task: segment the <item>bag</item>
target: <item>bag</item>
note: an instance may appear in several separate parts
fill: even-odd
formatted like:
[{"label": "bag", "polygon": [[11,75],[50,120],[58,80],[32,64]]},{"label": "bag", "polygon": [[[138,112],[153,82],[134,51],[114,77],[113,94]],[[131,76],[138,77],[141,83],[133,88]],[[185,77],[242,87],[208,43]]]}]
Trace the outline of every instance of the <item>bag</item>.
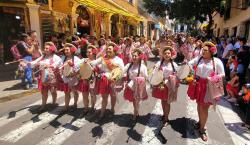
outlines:
[{"label": "bag", "polygon": [[208,79],[207,84],[208,82],[207,89],[210,95],[207,95],[210,97],[205,97],[204,101],[205,103],[208,102],[213,102],[219,98],[224,95],[223,80],[222,78],[218,79],[218,81],[214,82],[216,81],[210,81],[212,80]]},{"label": "bag", "polygon": [[17,45],[13,45],[10,50],[15,60],[18,60],[22,58],[22,56],[19,51],[17,47]]}]

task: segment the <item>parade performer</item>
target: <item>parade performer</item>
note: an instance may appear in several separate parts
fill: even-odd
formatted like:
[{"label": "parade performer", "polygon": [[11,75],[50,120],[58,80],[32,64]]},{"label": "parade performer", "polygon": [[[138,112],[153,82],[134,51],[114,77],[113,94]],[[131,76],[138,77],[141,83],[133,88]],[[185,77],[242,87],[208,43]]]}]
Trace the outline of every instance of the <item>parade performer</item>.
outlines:
[{"label": "parade performer", "polygon": [[106,110],[106,108],[108,101],[108,97],[110,94],[111,98],[111,112],[113,113],[115,112],[116,96],[116,89],[115,89],[117,81],[121,79],[122,77],[122,72],[124,68],[124,65],[122,59],[117,56],[116,55],[117,47],[115,43],[109,43],[106,49],[105,56],[99,58],[89,63],[94,67],[98,65],[100,69],[100,76],[99,80],[97,80],[98,85],[96,87],[98,88],[97,92],[102,95],[102,106],[101,110],[100,119],[103,118]]},{"label": "parade performer", "polygon": [[147,68],[141,61],[143,61],[143,54],[141,50],[136,48],[132,51],[132,62],[126,65],[124,70],[124,74],[126,74],[127,82],[124,92],[124,96],[125,100],[127,100],[131,102],[133,102],[134,111],[133,120],[136,121],[139,115],[139,104],[141,100],[144,100],[148,98],[148,96],[146,90],[146,81],[148,77]]},{"label": "parade performer", "polygon": [[63,66],[61,69],[62,76],[62,80],[59,84],[59,89],[60,91],[64,91],[65,95],[65,107],[63,111],[68,111],[69,109],[70,97],[71,99],[70,93],[73,92],[74,96],[74,104],[73,106],[75,110],[77,107],[77,103],[79,95],[78,92],[78,85],[79,79],[78,81],[77,73],[79,69],[75,64],[79,63],[80,59],[76,56],[75,55],[77,49],[73,44],[67,43],[64,46],[64,58],[62,58],[63,62]]},{"label": "parade performer", "polygon": [[131,61],[131,52],[134,48],[133,41],[131,38],[127,37],[125,40],[124,45],[125,43],[125,45],[122,50],[123,52],[123,56],[122,56],[124,64],[126,65],[127,64]]},{"label": "parade performer", "polygon": [[[97,67],[92,71],[94,71],[94,75],[93,73],[90,78],[86,79],[81,79],[79,82],[78,89],[81,93],[82,92],[83,99],[83,103],[84,107],[83,114],[84,115],[90,111],[94,111],[94,107],[96,103],[96,94],[97,94],[95,89],[96,81],[96,74],[98,71],[98,67]],[[90,44],[87,48],[87,59],[82,59],[83,61],[90,62],[96,59],[97,49],[95,46],[91,45]],[[89,99],[88,97],[90,93],[91,99],[91,107],[89,110]],[[85,67],[85,70],[83,67],[83,71],[87,71]],[[81,69],[80,70],[81,72]]]},{"label": "parade performer", "polygon": [[40,74],[38,81],[38,88],[41,92],[42,96],[42,104],[39,110],[42,111],[45,109],[45,106],[47,102],[48,95],[48,91],[50,91],[53,99],[53,102],[51,103],[55,104],[56,103],[57,95],[57,75],[59,75],[58,71],[58,67],[62,65],[62,62],[60,57],[55,54],[56,50],[56,48],[53,42],[46,42],[44,48],[44,55],[29,63],[30,64],[32,68],[38,65]]},{"label": "parade performer", "polygon": [[142,37],[140,39],[140,44],[137,48],[141,49],[143,53],[144,57],[143,58],[145,64],[147,65],[147,61],[151,52],[150,48],[149,47],[146,42],[146,38]]},{"label": "parade performer", "polygon": [[[198,129],[202,140],[205,141],[208,139],[205,130],[205,125],[207,121],[208,115],[208,110],[210,106],[211,105],[216,103],[220,96],[216,95],[212,95],[220,92],[216,89],[220,89],[220,91],[224,92],[223,87],[222,79],[225,75],[223,64],[218,58],[214,57],[217,51],[217,49],[213,43],[211,42],[204,42],[202,50],[202,55],[201,57],[197,57],[193,59],[188,63],[194,71],[194,78],[195,78],[193,82],[189,83],[188,91],[188,95],[192,100],[196,100],[197,104],[197,110],[199,118],[198,124],[197,122],[195,126]],[[219,86],[217,86],[218,82],[222,84]],[[218,87],[211,89],[210,88],[214,86]]]},{"label": "parade performer", "polygon": [[[162,116],[163,121],[163,125],[168,125],[169,121],[170,105],[171,102],[176,100],[176,94],[179,84],[176,77],[175,78],[175,73],[177,69],[178,66],[177,65],[172,59],[173,53],[174,51],[172,47],[168,46],[166,46],[166,47],[162,49],[162,60],[156,63],[152,75],[156,75],[157,71],[163,71],[163,78],[162,82],[158,85],[154,86],[152,86],[153,88],[152,92],[152,96],[156,98],[161,99],[161,101],[163,112],[163,118]],[[173,81],[174,78],[174,82],[175,80],[174,86],[169,85],[169,83]],[[171,92],[176,92],[174,93]]]}]

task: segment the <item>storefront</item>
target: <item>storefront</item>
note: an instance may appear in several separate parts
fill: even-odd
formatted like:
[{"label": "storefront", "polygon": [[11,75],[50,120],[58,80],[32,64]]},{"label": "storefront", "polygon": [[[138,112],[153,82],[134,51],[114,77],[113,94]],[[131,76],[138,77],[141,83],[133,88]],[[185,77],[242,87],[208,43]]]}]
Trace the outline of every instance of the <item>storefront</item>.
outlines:
[{"label": "storefront", "polygon": [[13,41],[18,40],[18,38],[20,34],[25,32],[25,13],[23,8],[11,7],[0,7],[0,20],[4,23],[0,23],[0,46],[1,44],[0,53],[0,59],[5,61],[9,61],[13,59],[12,55],[11,54],[10,49],[13,43]]}]

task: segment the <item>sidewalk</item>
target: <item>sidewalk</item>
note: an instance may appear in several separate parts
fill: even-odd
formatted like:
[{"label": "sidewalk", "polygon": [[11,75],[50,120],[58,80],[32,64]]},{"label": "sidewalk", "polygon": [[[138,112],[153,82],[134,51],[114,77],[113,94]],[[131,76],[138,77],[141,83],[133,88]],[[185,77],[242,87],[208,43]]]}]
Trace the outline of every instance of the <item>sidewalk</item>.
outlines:
[{"label": "sidewalk", "polygon": [[28,94],[34,93],[38,91],[35,89],[31,90],[27,90],[23,89],[23,88],[20,84],[21,81],[19,80],[15,80],[14,75],[15,77],[15,71],[17,67],[17,64],[13,64],[9,65],[1,65],[0,68],[0,103],[3,102],[5,102],[13,99],[22,97],[27,95]]}]

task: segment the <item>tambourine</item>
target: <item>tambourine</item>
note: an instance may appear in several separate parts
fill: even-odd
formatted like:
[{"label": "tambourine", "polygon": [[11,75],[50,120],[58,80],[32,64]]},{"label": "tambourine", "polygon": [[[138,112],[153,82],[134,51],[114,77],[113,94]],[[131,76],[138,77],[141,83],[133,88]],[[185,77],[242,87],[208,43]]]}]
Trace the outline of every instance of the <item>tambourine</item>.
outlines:
[{"label": "tambourine", "polygon": [[163,83],[164,78],[163,73],[163,71],[158,69],[155,69],[149,78],[151,78],[149,80],[150,84],[154,86],[159,85],[162,81]]},{"label": "tambourine", "polygon": [[183,79],[187,77],[190,73],[190,68],[187,64],[183,64],[178,67],[178,71],[177,71],[176,75],[179,79]]},{"label": "tambourine", "polygon": [[89,79],[93,73],[93,69],[89,63],[85,63],[81,64],[80,68],[80,72],[79,72],[82,79]]},{"label": "tambourine", "polygon": [[68,64],[67,64],[65,65],[64,65],[62,74],[64,75],[62,76],[69,77],[70,75],[73,71],[73,67]]},{"label": "tambourine", "polygon": [[110,79],[116,81],[121,80],[123,76],[123,70],[121,68],[117,67],[118,68],[113,69],[110,74]]}]

